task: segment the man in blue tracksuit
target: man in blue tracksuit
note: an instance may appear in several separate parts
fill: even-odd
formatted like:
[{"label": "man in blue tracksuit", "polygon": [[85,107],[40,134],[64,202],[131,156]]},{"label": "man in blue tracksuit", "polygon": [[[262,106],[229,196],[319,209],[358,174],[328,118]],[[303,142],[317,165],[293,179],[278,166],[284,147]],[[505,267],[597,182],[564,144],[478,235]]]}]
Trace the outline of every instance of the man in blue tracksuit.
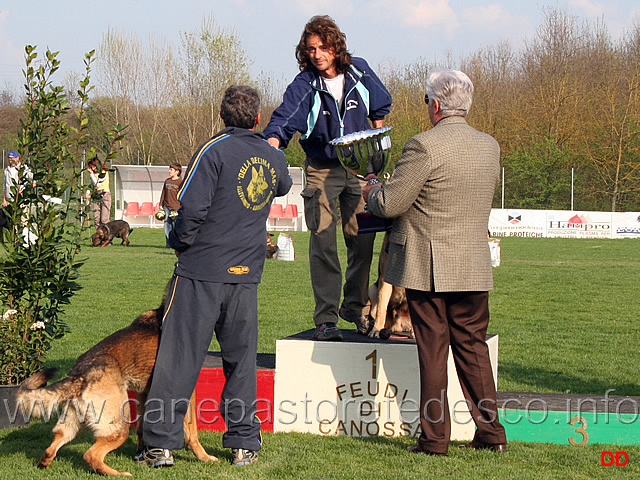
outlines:
[{"label": "man in blue tracksuit", "polygon": [[[368,129],[382,127],[384,117],[390,112],[391,96],[364,59],[352,57],[346,47],[345,36],[329,16],[315,16],[307,23],[295,52],[301,72],[287,88],[282,103],[274,112],[264,133],[270,143],[278,148],[285,148],[296,132],[301,132],[300,143],[305,152],[306,187],[302,194],[305,204],[305,220],[311,233],[309,249],[311,280],[316,304],[314,314],[316,340],[342,340],[342,335],[337,326],[338,316],[356,324],[360,334],[368,330],[367,312],[369,272],[375,234],[357,235],[356,213],[363,211],[364,205],[361,195],[363,182],[341,167],[334,148],[329,141],[345,134]],[[336,236],[339,203],[344,237],[348,252],[348,262],[345,278],[343,302],[339,309],[342,280],[341,266],[338,258]]]},{"label": "man in blue tracksuit", "polygon": [[232,449],[234,466],[257,462],[260,445],[260,425],[256,418],[258,317],[257,312],[257,288],[264,266],[266,247],[266,220],[274,197],[286,195],[292,185],[284,154],[270,145],[262,134],[254,130],[260,120],[260,98],[256,90],[242,85],[226,89],[220,110],[226,128],[200,147],[191,160],[178,192],[181,205],[174,229],[170,232],[169,243],[179,256],[165,306],[160,343],[148,398],[144,429],[145,448],[134,457],[135,461],[156,467],[173,465],[172,450],[183,446],[183,419],[214,332],[220,345],[226,382],[222,394],[220,409],[227,426],[222,446]]}]

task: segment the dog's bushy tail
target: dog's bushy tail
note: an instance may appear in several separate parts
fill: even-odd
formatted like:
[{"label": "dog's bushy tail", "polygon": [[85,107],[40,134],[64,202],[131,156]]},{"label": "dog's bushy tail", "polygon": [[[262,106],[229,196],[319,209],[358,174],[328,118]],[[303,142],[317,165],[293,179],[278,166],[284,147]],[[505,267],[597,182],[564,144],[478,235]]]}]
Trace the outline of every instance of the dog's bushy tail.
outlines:
[{"label": "dog's bushy tail", "polygon": [[54,412],[55,413],[62,404],[74,397],[77,392],[76,384],[82,384],[82,379],[68,377],[49,386],[46,384],[57,374],[58,368],[47,368],[26,379],[20,386],[16,395],[17,405],[23,409],[23,415],[34,418],[44,418],[48,421]]},{"label": "dog's bushy tail", "polygon": [[58,370],[57,368],[47,368],[31,376],[25,380],[23,382],[20,386],[20,391],[27,390],[35,390],[40,388],[46,385],[48,381],[52,379],[56,374]]}]

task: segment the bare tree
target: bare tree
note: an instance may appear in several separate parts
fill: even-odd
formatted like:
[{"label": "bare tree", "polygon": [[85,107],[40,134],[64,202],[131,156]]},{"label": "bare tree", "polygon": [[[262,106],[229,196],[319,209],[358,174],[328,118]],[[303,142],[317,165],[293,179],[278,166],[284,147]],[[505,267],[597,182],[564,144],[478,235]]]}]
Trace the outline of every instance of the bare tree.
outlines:
[{"label": "bare tree", "polygon": [[533,41],[527,43],[521,61],[523,84],[520,109],[524,115],[520,127],[523,132],[538,134],[543,138],[553,138],[561,146],[574,139],[577,133],[581,131],[582,111],[588,97],[584,77],[585,71],[584,66],[587,28],[577,25],[577,19],[559,9],[547,8],[545,17]]},{"label": "bare tree", "polygon": [[592,126],[588,136],[584,138],[584,146],[588,156],[601,179],[603,187],[600,191],[609,197],[611,211],[617,211],[627,195],[640,192],[640,65],[637,60],[640,49],[640,24],[636,23],[625,39],[616,46],[605,36],[600,35],[595,38],[593,48],[594,52],[590,78],[593,108]]},{"label": "bare tree", "polygon": [[[189,151],[193,151],[198,145],[223,127],[219,114],[219,107],[224,90],[229,86],[235,84],[246,84],[250,82],[249,68],[250,62],[241,44],[240,38],[231,30],[216,27],[214,18],[210,16],[204,19],[199,30],[191,32],[182,32],[182,42],[176,70],[178,74],[174,81],[175,93],[173,104],[176,120],[183,126],[182,132],[177,129],[169,134],[174,136],[172,143],[177,146],[182,145]],[[174,135],[181,135],[183,131],[187,141],[186,144]]]},{"label": "bare tree", "polygon": [[517,72],[516,55],[508,42],[502,42],[494,46],[488,46],[474,53],[461,63],[461,69],[467,73],[473,81],[475,89],[473,105],[469,115],[469,121],[477,128],[499,139],[503,152],[506,153],[514,142],[512,125],[517,115],[514,105],[519,94],[516,88],[517,82]]},{"label": "bare tree", "polygon": [[428,75],[430,70],[436,66],[421,58],[410,64],[406,65],[398,65],[392,62],[377,69],[382,81],[390,92],[393,102],[391,114],[385,120],[385,124],[394,127],[390,134],[392,139],[391,158],[391,164],[395,164],[395,162],[400,155],[407,140],[418,133],[431,127],[426,106],[424,100]]},{"label": "bare tree", "polygon": [[168,44],[161,39],[150,37],[147,46],[135,35],[109,30],[103,37],[98,65],[102,78],[101,88],[105,96],[113,101],[113,122],[129,126],[129,133],[125,141],[125,155],[131,163],[140,162],[149,164],[161,157],[161,152],[155,148],[159,136],[166,128],[166,109],[171,101],[170,95],[172,86],[169,78],[174,65],[172,50]]}]

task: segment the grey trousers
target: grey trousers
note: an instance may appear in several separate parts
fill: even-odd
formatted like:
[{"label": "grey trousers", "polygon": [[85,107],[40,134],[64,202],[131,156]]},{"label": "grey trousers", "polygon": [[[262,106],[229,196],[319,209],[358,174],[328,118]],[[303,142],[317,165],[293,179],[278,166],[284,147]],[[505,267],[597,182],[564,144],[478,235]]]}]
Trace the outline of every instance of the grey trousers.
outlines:
[{"label": "grey trousers", "polygon": [[[167,300],[158,353],[146,406],[143,436],[146,446],[174,450],[182,447],[184,442],[183,421],[214,331],[221,348],[224,374],[226,379],[220,403],[220,410],[228,429],[223,436],[223,446],[227,448],[241,448],[255,451],[260,450],[260,424],[256,417],[257,375],[257,344],[258,330],[257,307],[257,284],[231,284],[204,282],[174,275]],[[207,408],[212,408],[209,401]]]},{"label": "grey trousers", "polygon": [[342,272],[338,255],[336,238],[339,206],[344,239],[347,247],[347,264],[345,276],[343,305],[355,315],[368,314],[368,286],[375,234],[358,235],[356,213],[364,211],[364,201],[362,197],[363,182],[339,165],[329,168],[316,169],[307,162],[305,167],[307,184],[303,194],[305,206],[305,218],[308,228],[311,232],[309,247],[310,273],[315,302],[314,321],[317,326],[326,322],[337,323],[342,283]]}]

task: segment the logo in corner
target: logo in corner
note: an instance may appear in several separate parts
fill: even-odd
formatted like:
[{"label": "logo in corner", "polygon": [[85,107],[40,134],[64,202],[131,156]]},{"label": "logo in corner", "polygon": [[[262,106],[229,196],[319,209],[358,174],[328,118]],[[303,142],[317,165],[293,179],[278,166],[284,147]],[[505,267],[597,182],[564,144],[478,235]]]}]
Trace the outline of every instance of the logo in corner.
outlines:
[{"label": "logo in corner", "polygon": [[251,269],[247,266],[243,266],[239,265],[237,266],[233,266],[228,268],[227,271],[229,274],[236,275],[244,275],[249,273]]}]

